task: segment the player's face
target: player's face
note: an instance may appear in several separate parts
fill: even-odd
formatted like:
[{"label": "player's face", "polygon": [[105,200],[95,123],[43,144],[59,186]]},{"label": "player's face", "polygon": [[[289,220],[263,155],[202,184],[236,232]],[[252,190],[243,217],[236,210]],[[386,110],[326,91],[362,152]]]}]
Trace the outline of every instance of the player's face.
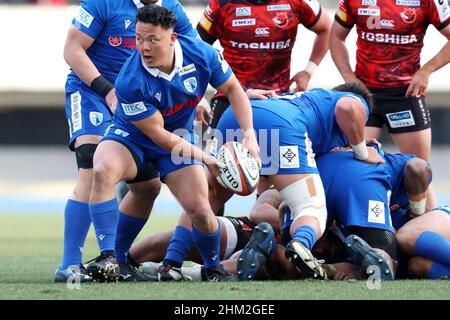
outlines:
[{"label": "player's face", "polygon": [[173,44],[176,38],[176,35],[172,29],[166,30],[159,26],[147,23],[138,22],[136,26],[136,44],[146,66],[150,68],[157,68],[166,73],[170,73],[173,69],[174,57],[174,49]]}]

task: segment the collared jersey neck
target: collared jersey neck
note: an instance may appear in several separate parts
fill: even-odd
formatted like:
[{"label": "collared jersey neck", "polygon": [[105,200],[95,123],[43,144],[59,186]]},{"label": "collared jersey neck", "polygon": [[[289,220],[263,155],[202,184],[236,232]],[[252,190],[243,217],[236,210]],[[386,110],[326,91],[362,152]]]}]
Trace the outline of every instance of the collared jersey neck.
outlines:
[{"label": "collared jersey neck", "polygon": [[[142,0],[133,0],[134,3],[138,9],[144,6],[146,5],[140,1]],[[162,0],[158,0],[155,4],[159,6],[163,5],[162,4]]]},{"label": "collared jersey neck", "polygon": [[160,77],[165,79],[169,81],[171,81],[180,68],[182,68],[183,64],[183,54],[181,46],[178,40],[175,40],[174,45],[175,59],[174,68],[170,74],[167,74],[161,71],[157,68],[150,68],[146,66],[141,55],[141,62],[143,66],[152,76],[156,77]]}]

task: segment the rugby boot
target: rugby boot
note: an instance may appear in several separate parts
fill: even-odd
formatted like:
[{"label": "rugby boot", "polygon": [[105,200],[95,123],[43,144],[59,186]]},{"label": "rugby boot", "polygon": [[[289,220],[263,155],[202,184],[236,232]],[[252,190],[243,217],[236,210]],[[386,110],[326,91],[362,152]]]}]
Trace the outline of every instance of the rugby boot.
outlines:
[{"label": "rugby boot", "polygon": [[286,245],[285,254],[286,258],[292,263],[301,274],[304,279],[312,278],[314,279],[327,280],[327,275],[322,266],[324,261],[316,259],[308,249],[300,242],[296,240],[291,240],[287,246]]},{"label": "rugby boot", "polygon": [[201,268],[201,273],[202,281],[215,282],[220,282],[235,281],[237,280],[236,276],[230,274],[226,271],[224,270],[223,265],[219,265],[217,268],[213,269],[205,268],[203,265]]},{"label": "rugby boot", "polygon": [[145,273],[139,269],[139,265],[136,265],[130,262],[124,262],[119,264],[119,268],[120,270],[119,275],[119,279],[117,279],[121,282],[137,282],[154,281],[158,281],[158,278],[155,276],[151,276]]},{"label": "rugby boot", "polygon": [[108,253],[102,252],[99,256],[92,260],[88,261],[87,268],[88,275],[92,277],[94,281],[105,282],[113,282],[118,280],[119,276],[119,266],[114,256]]},{"label": "rugby boot", "polygon": [[92,277],[87,274],[87,270],[86,269],[82,264],[78,265],[75,265],[69,266],[65,269],[61,269],[60,267],[57,268],[54,275],[54,281],[55,283],[72,282],[77,282],[81,283],[92,282]]},{"label": "rugby boot", "polygon": [[354,235],[349,235],[345,240],[345,244],[348,252],[355,263],[359,266],[361,271],[368,276],[376,275],[377,270],[381,280],[394,280],[395,276],[391,266],[387,257],[373,249],[370,245],[358,236]]},{"label": "rugby boot", "polygon": [[246,246],[244,248],[238,259],[237,268],[238,277],[240,281],[248,281],[254,279],[257,272],[264,264],[270,255],[275,241],[273,228],[267,222],[262,222],[256,226],[253,234]]}]

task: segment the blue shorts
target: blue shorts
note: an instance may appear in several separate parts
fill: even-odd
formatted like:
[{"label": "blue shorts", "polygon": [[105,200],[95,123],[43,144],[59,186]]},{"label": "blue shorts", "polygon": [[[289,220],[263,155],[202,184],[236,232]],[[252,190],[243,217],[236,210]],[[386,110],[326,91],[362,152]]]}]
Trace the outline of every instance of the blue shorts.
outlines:
[{"label": "blue shorts", "polygon": [[[143,141],[142,136],[137,137],[123,126],[113,123],[108,129],[102,140],[113,140],[120,143],[126,147],[134,157],[138,170],[138,172],[145,169],[149,162],[153,163],[159,173],[162,180],[165,176],[170,173],[191,165],[201,165],[201,162],[195,160],[177,157],[172,155],[170,152],[153,143],[150,139],[146,139],[145,144]],[[195,145],[199,137],[192,131],[191,134],[182,138]]]},{"label": "blue shorts", "polygon": [[106,130],[112,121],[112,114],[104,99],[92,91],[77,78],[73,77],[67,78],[65,90],[66,92],[66,116],[68,120],[70,137],[69,144],[70,149],[74,151],[74,143],[76,138],[82,135],[94,135],[103,136]]},{"label": "blue shorts", "polygon": [[325,190],[328,214],[328,221],[336,220],[345,232],[349,226],[356,226],[388,230],[395,233],[391,219],[389,208],[389,198],[391,193],[390,176],[385,164],[369,164],[356,160],[352,152],[333,152],[319,157],[317,161],[321,175]]},{"label": "blue shorts", "polygon": [[[261,175],[290,174],[299,174],[318,173],[310,140],[308,136],[306,123],[298,121],[294,123],[288,121],[282,117],[266,109],[253,107],[253,123],[260,148],[260,155],[262,163]],[[225,142],[232,141],[242,141],[243,135],[239,125],[230,108],[225,111],[220,120],[214,133],[214,140],[210,151],[215,157],[220,148]]]}]

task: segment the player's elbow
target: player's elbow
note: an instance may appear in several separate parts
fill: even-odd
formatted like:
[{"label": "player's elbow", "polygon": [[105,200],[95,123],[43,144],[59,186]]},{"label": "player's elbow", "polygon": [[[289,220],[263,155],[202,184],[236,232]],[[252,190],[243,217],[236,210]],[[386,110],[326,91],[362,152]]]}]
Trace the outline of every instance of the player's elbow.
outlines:
[{"label": "player's elbow", "polygon": [[336,106],[335,110],[335,114],[337,118],[344,119],[355,123],[361,120],[361,111],[362,109],[358,100],[350,98],[341,98]]},{"label": "player's elbow", "polygon": [[432,174],[432,170],[426,161],[419,158],[413,158],[408,161],[405,167],[404,172],[404,181],[405,187],[409,193],[418,194],[426,191],[430,182]]}]

